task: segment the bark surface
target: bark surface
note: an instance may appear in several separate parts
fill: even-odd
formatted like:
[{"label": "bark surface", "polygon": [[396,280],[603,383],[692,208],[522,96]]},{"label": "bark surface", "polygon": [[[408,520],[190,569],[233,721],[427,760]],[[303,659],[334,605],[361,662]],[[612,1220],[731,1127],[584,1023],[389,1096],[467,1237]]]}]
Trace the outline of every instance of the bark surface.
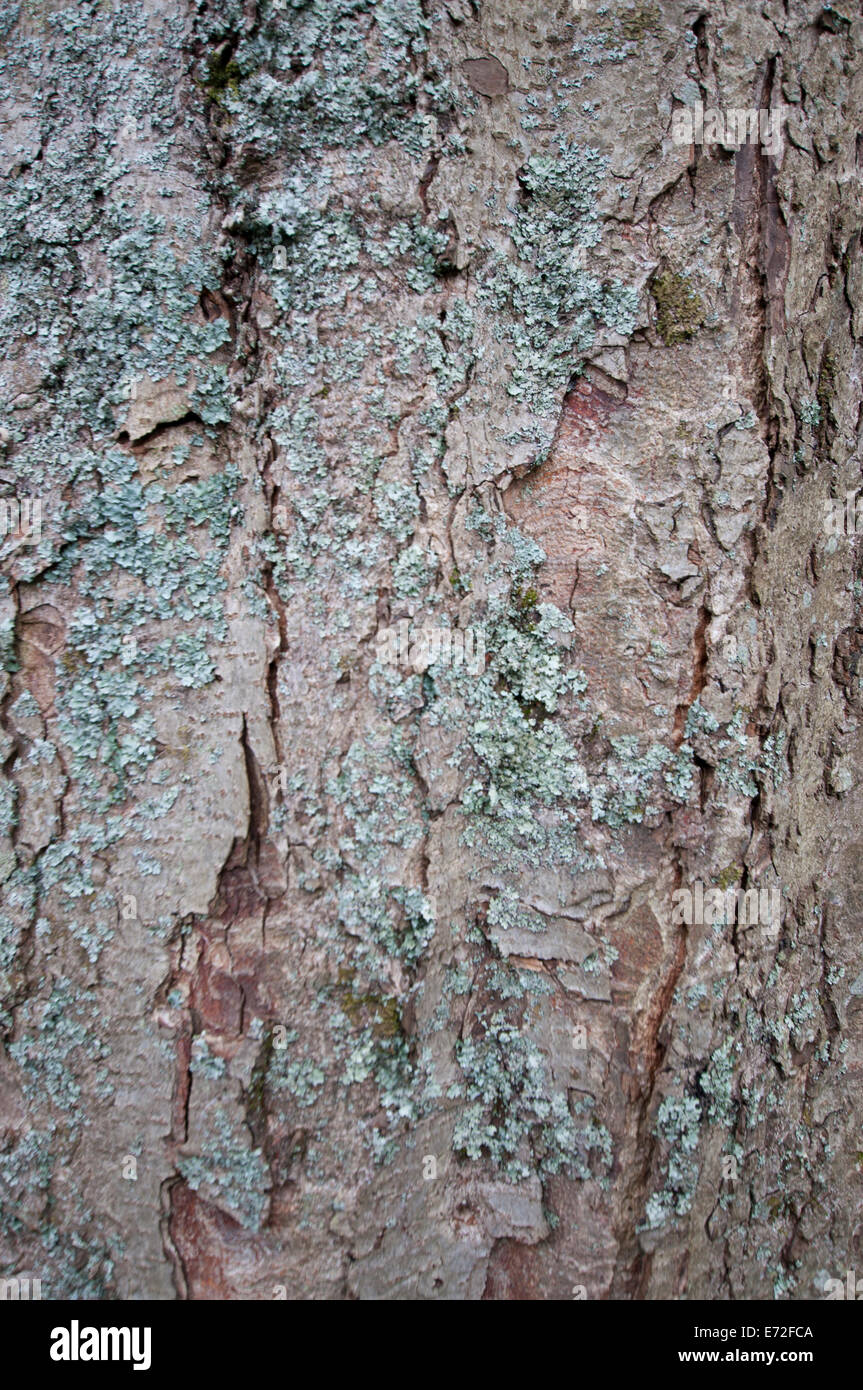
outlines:
[{"label": "bark surface", "polygon": [[[0,15],[0,408],[2,784],[0,812],[0,1276],[38,1278],[50,1298],[811,1299],[863,1262],[862,568],[854,516],[863,442],[863,8],[858,0],[633,0],[213,0],[20,0]],[[780,135],[738,140],[727,113],[773,113]]]}]

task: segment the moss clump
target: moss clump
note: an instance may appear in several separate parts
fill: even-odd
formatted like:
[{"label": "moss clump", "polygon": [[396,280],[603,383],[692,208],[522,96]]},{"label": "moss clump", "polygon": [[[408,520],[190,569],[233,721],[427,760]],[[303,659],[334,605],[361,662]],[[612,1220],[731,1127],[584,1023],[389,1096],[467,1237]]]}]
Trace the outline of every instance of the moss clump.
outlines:
[{"label": "moss clump", "polygon": [[714,880],[717,885],[723,892],[732,885],[736,885],[741,879],[743,874],[743,866],[737,864],[731,863],[714,876]]},{"label": "moss clump", "polygon": [[652,281],[651,290],[657,309],[657,329],[662,340],[666,346],[677,345],[692,337],[704,323],[704,311],[701,299],[694,291],[686,277],[666,269]]},{"label": "moss clump", "polygon": [[336,988],[342,1009],[354,1025],[365,1025],[369,1022],[374,1035],[387,1038],[396,1037],[402,1033],[401,1013],[398,1000],[395,996],[385,996],[369,992],[357,993],[355,987],[356,972],[351,968],[342,967]]},{"label": "moss clump", "polygon": [[230,91],[236,95],[239,89],[239,82],[243,74],[241,68],[234,58],[230,56],[230,50],[226,44],[208,59],[207,76],[203,86],[208,98],[220,105],[226,93]]},{"label": "moss clump", "polygon": [[620,20],[621,30],[625,39],[631,42],[639,42],[648,35],[657,31],[661,22],[661,16],[657,5],[653,4],[640,5],[625,13]]},{"label": "moss clump", "polygon": [[512,592],[513,603],[521,612],[530,611],[536,608],[539,598],[538,592],[534,587],[530,587],[526,590],[522,591],[521,586],[515,586]]}]

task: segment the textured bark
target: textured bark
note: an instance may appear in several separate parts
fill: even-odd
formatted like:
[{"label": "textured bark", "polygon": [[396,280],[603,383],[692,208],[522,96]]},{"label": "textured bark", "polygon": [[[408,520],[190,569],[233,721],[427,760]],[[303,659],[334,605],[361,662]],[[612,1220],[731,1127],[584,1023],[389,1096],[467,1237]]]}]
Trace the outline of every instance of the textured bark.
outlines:
[{"label": "textured bark", "polygon": [[[861,487],[863,6],[792,0],[579,4],[508,0],[219,0],[201,3],[23,0],[0,17],[2,497],[40,501],[42,535],[11,531],[2,542],[3,820],[0,848],[0,1276],[41,1278],[44,1297],[802,1299],[822,1296],[863,1259],[860,613],[859,542],[827,524],[829,503]],[[782,140],[676,139],[674,119],[704,109],[781,112]],[[735,909],[687,923],[676,908],[695,888],[757,890],[782,911],[753,923]],[[485,661],[413,649],[396,665],[395,633],[424,628],[470,633]]]}]

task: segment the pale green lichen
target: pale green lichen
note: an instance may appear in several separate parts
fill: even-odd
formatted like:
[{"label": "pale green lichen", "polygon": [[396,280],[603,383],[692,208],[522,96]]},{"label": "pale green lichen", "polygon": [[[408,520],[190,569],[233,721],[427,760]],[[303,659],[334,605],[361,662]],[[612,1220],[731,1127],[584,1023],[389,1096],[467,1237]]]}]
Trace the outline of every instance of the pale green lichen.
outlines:
[{"label": "pale green lichen", "polygon": [[270,1172],[261,1149],[240,1142],[225,1107],[219,1106],[208,1138],[201,1153],[181,1155],[177,1162],[178,1170],[191,1188],[212,1193],[218,1202],[234,1214],[243,1226],[252,1231],[260,1230],[269,1208]]},{"label": "pale green lichen", "polygon": [[733,1090],[735,1071],[735,1056],[740,1050],[740,1044],[730,1037],[711,1055],[707,1066],[700,1076],[698,1084],[702,1094],[708,1098],[707,1120],[728,1130],[732,1126],[736,1111]]},{"label": "pale green lichen", "polygon": [[563,1171],[583,1178],[591,1177],[591,1155],[599,1154],[599,1171],[607,1171],[611,1162],[610,1136],[590,1118],[584,1126],[577,1125],[570,1110],[566,1090],[552,1085],[548,1064],[533,1040],[498,1011],[490,1017],[481,1016],[479,1033],[456,1045],[456,1055],[465,1080],[450,1089],[449,1096],[464,1098],[453,1131],[453,1149],[474,1162],[486,1155],[511,1180],[521,1180],[538,1171],[545,1178]]},{"label": "pale green lichen", "polygon": [[676,1097],[666,1096],[658,1108],[654,1131],[666,1150],[666,1175],[664,1187],[650,1196],[645,1207],[646,1228],[653,1229],[662,1226],[671,1218],[685,1215],[690,1211],[699,1172],[694,1156],[699,1142],[702,1108],[700,1102],[693,1097]]},{"label": "pale green lichen", "polygon": [[540,416],[557,412],[564,390],[592,345],[597,321],[628,337],[635,328],[639,296],[618,281],[603,282],[582,268],[581,253],[597,245],[602,235],[596,197],[607,169],[607,159],[591,147],[581,148],[560,138],[557,154],[531,155],[520,173],[523,195],[511,233],[517,256],[513,262],[497,258],[481,289],[484,300],[501,315],[497,331],[511,344],[514,361],[509,393],[531,405]]}]

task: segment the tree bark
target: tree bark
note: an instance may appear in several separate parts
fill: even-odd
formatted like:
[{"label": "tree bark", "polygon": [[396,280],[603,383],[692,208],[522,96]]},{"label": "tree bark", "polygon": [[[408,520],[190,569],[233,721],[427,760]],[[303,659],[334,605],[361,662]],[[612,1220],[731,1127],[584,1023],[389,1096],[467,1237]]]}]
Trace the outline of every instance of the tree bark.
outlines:
[{"label": "tree bark", "polygon": [[524,0],[218,0],[202,3],[23,0],[0,18],[2,433],[3,824],[0,828],[0,1275],[39,1278],[46,1298],[805,1299],[825,1296],[863,1257],[860,570],[855,511],[861,481],[863,17],[859,3]]}]

